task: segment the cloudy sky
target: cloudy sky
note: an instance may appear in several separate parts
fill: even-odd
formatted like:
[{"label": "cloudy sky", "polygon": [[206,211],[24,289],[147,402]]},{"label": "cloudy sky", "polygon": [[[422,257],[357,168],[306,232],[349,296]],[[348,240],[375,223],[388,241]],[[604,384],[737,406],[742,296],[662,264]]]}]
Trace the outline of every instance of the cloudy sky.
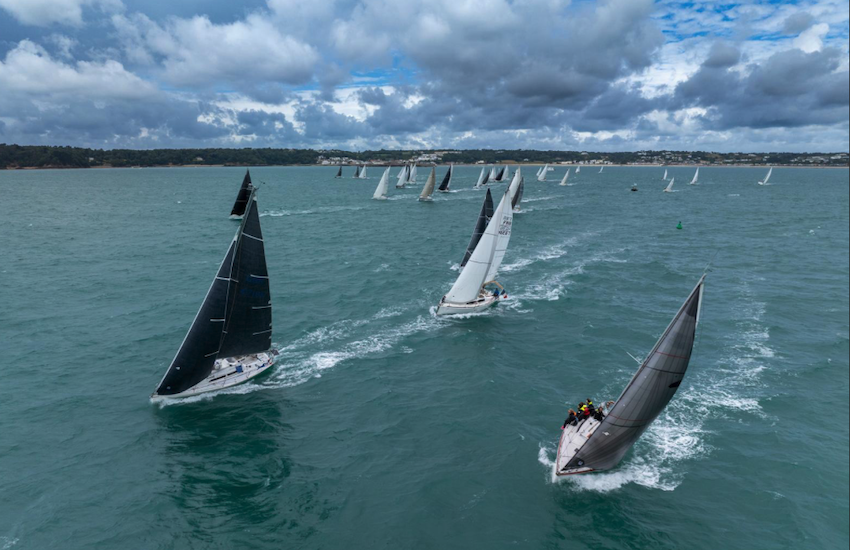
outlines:
[{"label": "cloudy sky", "polygon": [[848,151],[848,0],[725,3],[634,0],[263,0],[171,0],[0,0],[0,143],[146,148],[169,147],[510,148],[612,150],[669,149],[732,151]]}]

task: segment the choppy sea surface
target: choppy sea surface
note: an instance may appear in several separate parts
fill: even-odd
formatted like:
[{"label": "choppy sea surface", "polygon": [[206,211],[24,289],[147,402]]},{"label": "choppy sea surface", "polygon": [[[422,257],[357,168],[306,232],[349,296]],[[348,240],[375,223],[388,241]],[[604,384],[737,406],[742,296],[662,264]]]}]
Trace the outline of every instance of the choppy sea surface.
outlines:
[{"label": "choppy sea surface", "polygon": [[[452,191],[425,205],[416,200],[427,171],[420,168],[418,187],[391,192],[389,201],[369,200],[381,171],[370,168],[368,180],[335,179],[332,167],[258,167],[251,170],[259,198],[274,307],[274,343],[282,352],[272,373],[231,390],[162,407],[149,400],[197,311],[238,223],[227,218],[245,169],[199,168],[0,172],[3,209],[0,242],[0,339],[3,379],[0,389],[0,549],[345,548],[621,548],[758,549],[847,548],[848,533],[848,170],[775,168],[770,186],[757,186],[764,169],[702,168],[699,185],[687,185],[694,169],[670,167],[675,193],[663,193],[662,168],[630,167],[586,168],[562,188],[560,167],[540,184],[527,166],[525,194],[501,275],[511,299],[481,315],[458,319],[434,317],[433,307],[453,283],[484,194],[471,188],[480,168],[457,167]],[[615,399],[638,365],[630,357],[647,353],[716,253],[706,287],[700,331],[688,373],[672,403],[614,471],[553,481],[550,468],[566,409],[584,398]]]}]

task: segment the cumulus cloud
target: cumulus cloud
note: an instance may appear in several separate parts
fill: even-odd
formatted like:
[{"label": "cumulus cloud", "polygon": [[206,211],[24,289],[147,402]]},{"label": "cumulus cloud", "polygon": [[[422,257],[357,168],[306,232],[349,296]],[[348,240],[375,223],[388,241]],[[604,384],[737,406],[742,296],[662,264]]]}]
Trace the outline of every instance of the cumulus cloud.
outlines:
[{"label": "cumulus cloud", "polygon": [[0,0],[0,7],[8,12],[20,22],[26,25],[47,26],[54,24],[63,24],[79,26],[83,23],[83,6],[95,6],[111,10],[119,9],[121,5],[120,0]]}]

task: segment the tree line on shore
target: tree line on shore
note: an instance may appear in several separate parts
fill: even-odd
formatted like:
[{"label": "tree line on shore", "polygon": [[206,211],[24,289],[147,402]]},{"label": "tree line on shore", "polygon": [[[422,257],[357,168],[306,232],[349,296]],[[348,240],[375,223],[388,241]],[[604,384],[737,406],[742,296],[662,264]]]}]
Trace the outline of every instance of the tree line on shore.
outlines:
[{"label": "tree line on shore", "polygon": [[481,149],[475,150],[389,150],[359,151],[270,148],[237,148],[159,149],[140,150],[124,149],[95,149],[64,146],[27,146],[0,144],[0,168],[82,168],[103,167],[211,165],[248,166],[279,165],[308,165],[326,161],[332,164],[340,163],[342,158],[347,163],[398,163],[412,160],[423,155],[437,154],[443,163],[470,164],[482,161],[487,164],[514,163],[602,162],[616,164],[649,163],[705,163],[788,164],[801,163],[801,158],[818,156],[827,160],[818,164],[847,165],[847,155],[842,160],[834,159],[834,153],[762,153],[756,154],[685,151],[596,152]]}]

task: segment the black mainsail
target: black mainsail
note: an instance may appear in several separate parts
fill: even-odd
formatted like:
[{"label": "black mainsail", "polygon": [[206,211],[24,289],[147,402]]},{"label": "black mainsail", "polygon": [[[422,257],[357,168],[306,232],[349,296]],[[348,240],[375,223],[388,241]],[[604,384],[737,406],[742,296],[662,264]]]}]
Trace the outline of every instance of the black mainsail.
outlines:
[{"label": "black mainsail", "polygon": [[341,178],[342,176],[342,166],[340,165],[337,173],[335,177],[337,178]]},{"label": "black mainsail", "polygon": [[360,166],[357,166],[354,173],[353,178],[358,178],[360,174]]},{"label": "black mainsail", "polygon": [[521,178],[517,190],[512,199],[512,203],[511,204],[512,208],[516,208],[520,203],[522,198],[524,187],[524,178]]},{"label": "black mainsail", "polygon": [[231,212],[230,216],[243,216],[246,208],[252,187],[252,183],[249,170],[246,170],[246,173]]},{"label": "black mainsail", "polygon": [[594,470],[605,470],[616,466],[629,449],[667,405],[681,384],[691,356],[700,312],[705,275],[703,275],[664,333],[651,351],[593,435],[562,469],[587,468]]},{"label": "black mainsail", "polygon": [[440,191],[447,191],[450,185],[453,168],[451,164],[445,175],[438,189]]},{"label": "black mainsail", "polygon": [[505,172],[506,167],[504,166],[502,166],[495,179],[497,181],[501,182],[503,179]]},{"label": "black mainsail", "polygon": [[272,315],[269,282],[257,204],[255,196],[256,190],[251,187],[248,200],[249,207],[199,310],[182,344],[155,393],[160,396],[179,394],[191,388],[206,378],[212,371],[216,359],[260,353],[271,349]]},{"label": "black mainsail", "polygon": [[490,190],[488,187],[486,194],[475,228],[460,266],[462,268],[466,265],[486,229],[488,224],[494,213],[494,207]]}]

